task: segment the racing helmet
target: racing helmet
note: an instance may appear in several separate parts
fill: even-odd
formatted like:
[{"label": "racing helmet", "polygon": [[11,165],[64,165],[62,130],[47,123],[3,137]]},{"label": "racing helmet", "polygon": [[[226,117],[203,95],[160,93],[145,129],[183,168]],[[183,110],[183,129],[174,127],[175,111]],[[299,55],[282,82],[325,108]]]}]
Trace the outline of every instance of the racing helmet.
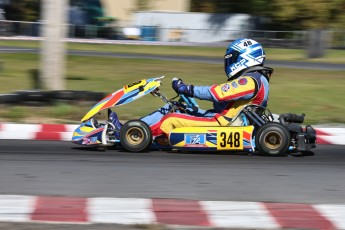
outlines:
[{"label": "racing helmet", "polygon": [[228,46],[224,56],[224,64],[225,72],[229,80],[235,79],[241,72],[241,71],[250,67],[259,65],[263,65],[265,60],[265,53],[261,44],[254,40],[246,38],[241,38],[243,39],[238,39],[231,43]]}]

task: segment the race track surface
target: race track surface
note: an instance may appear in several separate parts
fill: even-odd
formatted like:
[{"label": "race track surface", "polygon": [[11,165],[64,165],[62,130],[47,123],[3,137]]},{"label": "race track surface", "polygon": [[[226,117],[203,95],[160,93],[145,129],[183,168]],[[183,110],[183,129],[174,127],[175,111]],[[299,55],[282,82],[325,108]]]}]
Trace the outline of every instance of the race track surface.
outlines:
[{"label": "race track surface", "polygon": [[338,204],[344,202],[345,146],[327,145],[319,146],[315,155],[302,157],[266,157],[255,155],[242,154],[194,153],[153,152],[143,153],[130,153],[119,150],[97,151],[78,147],[69,142],[57,141],[32,141],[0,140],[0,194],[39,195],[100,197],[176,198],[202,200],[255,201],[304,203],[319,203]]}]

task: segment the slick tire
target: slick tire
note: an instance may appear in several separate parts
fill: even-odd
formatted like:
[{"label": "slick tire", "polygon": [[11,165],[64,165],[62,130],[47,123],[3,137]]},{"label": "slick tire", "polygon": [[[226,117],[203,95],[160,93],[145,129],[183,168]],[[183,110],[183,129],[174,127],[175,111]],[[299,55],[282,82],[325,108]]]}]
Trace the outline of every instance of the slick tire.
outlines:
[{"label": "slick tire", "polygon": [[151,146],[152,142],[152,133],[150,127],[144,122],[140,120],[130,120],[124,124],[120,131],[120,142],[122,146],[122,147],[131,152],[144,152],[148,150]]},{"label": "slick tire", "polygon": [[287,153],[291,140],[290,133],[287,128],[283,125],[279,123],[273,122],[266,124],[259,128],[256,134],[255,140],[256,144],[256,147],[260,154],[262,154],[268,156],[285,156]]}]

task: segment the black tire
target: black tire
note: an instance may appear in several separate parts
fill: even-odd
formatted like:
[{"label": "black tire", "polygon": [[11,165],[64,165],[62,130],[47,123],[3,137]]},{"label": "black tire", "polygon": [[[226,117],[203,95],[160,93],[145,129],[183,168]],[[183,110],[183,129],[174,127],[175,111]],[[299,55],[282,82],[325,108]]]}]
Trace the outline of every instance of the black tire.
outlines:
[{"label": "black tire", "polygon": [[262,154],[268,156],[282,156],[286,155],[287,152],[290,145],[291,140],[290,133],[287,128],[283,125],[279,123],[273,122],[271,122],[264,125],[258,129],[255,139],[256,145],[257,150]]},{"label": "black tire", "polygon": [[144,122],[140,120],[130,120],[124,124],[120,131],[120,142],[122,146],[122,147],[131,152],[142,152],[146,151],[151,147],[152,141],[152,133],[150,127]]}]

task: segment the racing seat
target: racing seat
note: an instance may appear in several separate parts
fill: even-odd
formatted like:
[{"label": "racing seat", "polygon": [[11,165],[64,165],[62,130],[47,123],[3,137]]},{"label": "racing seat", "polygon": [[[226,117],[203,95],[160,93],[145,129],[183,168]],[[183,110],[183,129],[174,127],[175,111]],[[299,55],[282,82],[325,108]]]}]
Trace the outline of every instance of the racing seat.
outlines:
[{"label": "racing seat", "polygon": [[234,117],[227,126],[241,126],[256,125],[260,126],[268,122],[269,121],[275,121],[276,119],[270,112],[269,110],[261,106],[256,105],[252,104],[247,104],[249,105],[243,105],[241,109]]}]

